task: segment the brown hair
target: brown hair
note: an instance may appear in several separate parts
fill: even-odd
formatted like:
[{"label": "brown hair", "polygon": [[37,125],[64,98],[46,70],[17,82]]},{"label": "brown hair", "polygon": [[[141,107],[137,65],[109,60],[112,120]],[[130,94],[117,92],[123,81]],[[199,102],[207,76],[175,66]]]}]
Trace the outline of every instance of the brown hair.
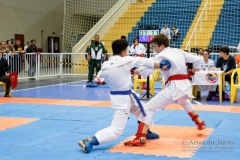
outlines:
[{"label": "brown hair", "polygon": [[208,54],[209,55],[210,55],[210,51],[208,49],[204,49],[203,52],[207,52]]},{"label": "brown hair", "polygon": [[160,34],[153,37],[155,38],[151,41],[156,44],[160,47],[162,45],[164,45],[164,47],[169,47],[170,45],[169,40],[167,36],[163,34]]}]

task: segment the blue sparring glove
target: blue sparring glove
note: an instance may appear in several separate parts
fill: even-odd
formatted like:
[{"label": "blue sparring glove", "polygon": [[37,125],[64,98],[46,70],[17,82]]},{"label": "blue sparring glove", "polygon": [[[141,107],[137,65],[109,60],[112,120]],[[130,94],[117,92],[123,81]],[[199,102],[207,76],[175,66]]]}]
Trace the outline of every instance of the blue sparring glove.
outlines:
[{"label": "blue sparring glove", "polygon": [[167,60],[162,60],[160,63],[160,69],[163,70],[161,69],[165,66],[167,66],[167,69],[168,71],[171,67],[171,65],[169,61]]}]

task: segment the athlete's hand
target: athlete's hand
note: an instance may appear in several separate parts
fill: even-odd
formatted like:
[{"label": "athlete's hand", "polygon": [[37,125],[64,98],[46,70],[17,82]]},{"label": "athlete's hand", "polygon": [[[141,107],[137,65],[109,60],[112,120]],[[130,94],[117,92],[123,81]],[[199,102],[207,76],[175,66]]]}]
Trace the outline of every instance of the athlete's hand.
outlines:
[{"label": "athlete's hand", "polygon": [[194,75],[196,73],[197,69],[193,68],[194,69],[188,70],[188,73],[190,73],[190,75]]},{"label": "athlete's hand", "polygon": [[134,70],[134,75],[140,75],[139,71],[138,70]]},{"label": "athlete's hand", "polygon": [[166,65],[164,66],[163,66],[161,70],[163,70],[164,71],[169,70],[168,66]]}]

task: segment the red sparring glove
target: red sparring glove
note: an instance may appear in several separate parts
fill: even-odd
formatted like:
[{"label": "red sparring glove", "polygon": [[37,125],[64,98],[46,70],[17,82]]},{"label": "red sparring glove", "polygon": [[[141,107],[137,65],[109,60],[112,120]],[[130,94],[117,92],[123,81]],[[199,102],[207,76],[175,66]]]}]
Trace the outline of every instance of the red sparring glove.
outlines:
[{"label": "red sparring glove", "polygon": [[190,77],[195,75],[195,72],[192,71],[192,69],[188,69],[188,73],[187,73]]},{"label": "red sparring glove", "polygon": [[138,55],[140,56],[138,57],[144,57],[144,53],[142,53]]},{"label": "red sparring glove", "polygon": [[101,80],[99,78],[97,83],[100,84],[101,84]]},{"label": "red sparring glove", "polygon": [[136,67],[133,68],[129,71],[131,71],[131,75],[134,75],[134,70],[136,70],[138,68]]}]

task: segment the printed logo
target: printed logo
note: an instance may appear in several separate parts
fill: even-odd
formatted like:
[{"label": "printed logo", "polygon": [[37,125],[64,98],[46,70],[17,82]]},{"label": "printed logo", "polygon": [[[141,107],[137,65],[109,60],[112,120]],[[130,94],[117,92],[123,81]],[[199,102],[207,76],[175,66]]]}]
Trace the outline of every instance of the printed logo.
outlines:
[{"label": "printed logo", "polygon": [[207,82],[212,83],[216,83],[218,79],[218,75],[215,73],[208,73],[206,76],[206,78]]}]

